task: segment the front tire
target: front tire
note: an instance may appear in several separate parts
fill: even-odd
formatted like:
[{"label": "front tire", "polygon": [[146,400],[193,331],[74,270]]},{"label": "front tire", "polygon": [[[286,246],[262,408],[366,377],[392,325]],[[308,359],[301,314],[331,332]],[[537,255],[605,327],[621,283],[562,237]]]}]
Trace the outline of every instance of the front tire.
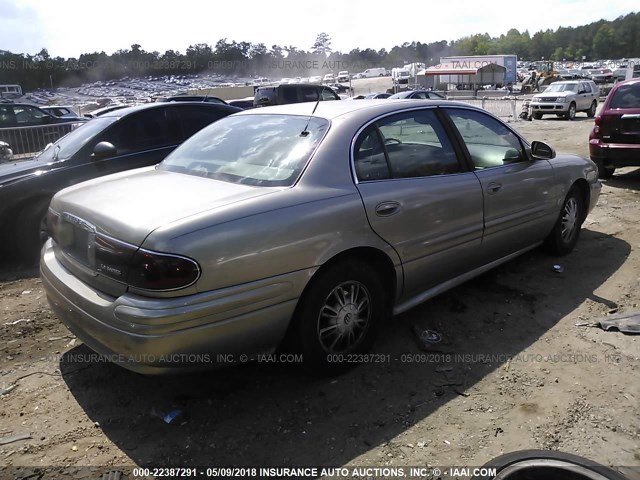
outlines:
[{"label": "front tire", "polygon": [[470,480],[493,480],[497,478],[504,480],[528,479],[533,480],[568,479],[579,480],[626,480],[626,477],[617,471],[599,464],[586,458],[562,452],[543,450],[523,450],[505,454],[491,460],[478,469],[479,473]]},{"label": "front tire", "polygon": [[560,214],[552,230],[545,241],[548,250],[554,255],[561,256],[570,253],[574,248],[579,238],[581,227],[585,217],[584,197],[576,186],[572,187],[564,201]]},{"label": "front tire", "polygon": [[587,110],[587,115],[590,119],[591,118],[595,117],[597,108],[597,102],[595,101],[593,101],[588,111]]},{"label": "front tire", "polygon": [[565,118],[568,120],[574,120],[576,115],[576,106],[575,102],[571,102],[571,103],[568,110],[565,115]]},{"label": "front tire", "polygon": [[293,327],[292,348],[302,354],[304,368],[312,374],[320,376],[336,375],[354,366],[354,355],[362,354],[369,351],[375,340],[378,330],[386,315],[386,295],[378,272],[367,263],[357,260],[351,260],[335,264],[319,271],[304,293],[296,310]]},{"label": "front tire", "polygon": [[538,120],[542,119],[543,115],[541,113],[535,112],[532,115],[533,119]]}]

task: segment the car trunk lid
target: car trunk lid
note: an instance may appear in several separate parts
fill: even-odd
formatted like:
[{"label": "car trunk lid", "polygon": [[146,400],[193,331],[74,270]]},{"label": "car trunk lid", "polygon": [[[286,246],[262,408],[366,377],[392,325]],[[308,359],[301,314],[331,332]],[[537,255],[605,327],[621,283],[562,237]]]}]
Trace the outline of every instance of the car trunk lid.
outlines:
[{"label": "car trunk lid", "polygon": [[597,124],[599,128],[599,135],[602,142],[607,143],[640,144],[640,108],[636,109],[614,110],[609,110],[601,114]]},{"label": "car trunk lid", "polygon": [[[270,193],[275,190],[230,183],[184,174],[159,170],[152,167],[104,177],[68,188],[54,197],[50,207],[59,215],[56,233],[56,254],[64,264],[85,282],[112,295],[117,295],[126,292],[126,274],[127,262],[132,252],[141,246],[147,236],[156,229],[191,216]],[[96,256],[98,249],[107,250],[118,266],[118,272],[104,270]]]}]

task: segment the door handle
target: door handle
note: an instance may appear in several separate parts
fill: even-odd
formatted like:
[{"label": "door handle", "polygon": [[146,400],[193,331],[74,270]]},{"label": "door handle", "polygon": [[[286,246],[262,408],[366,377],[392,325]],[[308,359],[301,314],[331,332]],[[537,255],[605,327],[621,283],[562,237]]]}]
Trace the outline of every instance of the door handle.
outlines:
[{"label": "door handle", "polygon": [[398,212],[400,208],[400,203],[393,201],[386,201],[388,202],[383,202],[379,204],[375,207],[375,211],[378,216],[390,216]]},{"label": "door handle", "polygon": [[490,183],[487,187],[487,193],[490,194],[495,194],[499,192],[502,188],[502,184],[496,183]]}]

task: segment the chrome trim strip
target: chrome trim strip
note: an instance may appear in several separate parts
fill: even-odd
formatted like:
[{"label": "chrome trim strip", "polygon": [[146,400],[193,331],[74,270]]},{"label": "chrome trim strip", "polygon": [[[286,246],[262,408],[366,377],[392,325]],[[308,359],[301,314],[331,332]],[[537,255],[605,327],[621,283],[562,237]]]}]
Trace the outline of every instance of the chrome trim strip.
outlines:
[{"label": "chrome trim strip", "polygon": [[537,242],[537,243],[501,258],[468,272],[462,274],[454,278],[433,287],[395,306],[393,310],[393,315],[395,316],[405,312],[410,309],[442,293],[463,283],[516,257],[541,245],[544,242]]}]

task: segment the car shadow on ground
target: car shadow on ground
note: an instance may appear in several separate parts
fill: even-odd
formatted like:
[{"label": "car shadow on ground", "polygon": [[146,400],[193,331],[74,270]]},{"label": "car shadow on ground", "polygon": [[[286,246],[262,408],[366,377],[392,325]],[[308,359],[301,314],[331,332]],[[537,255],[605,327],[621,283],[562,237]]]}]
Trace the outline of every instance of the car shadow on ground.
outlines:
[{"label": "car shadow on ground", "polygon": [[545,115],[542,119],[538,120],[533,120],[534,122],[539,121],[545,120],[548,121],[554,121],[563,122],[567,121],[578,122],[594,122],[594,118],[592,118],[585,116],[577,116],[572,120],[568,120],[563,117],[559,117],[550,115]]},{"label": "car shadow on ground", "polygon": [[38,264],[24,262],[19,259],[12,256],[12,254],[4,252],[0,252],[0,282],[12,281],[29,278],[36,278],[39,274],[39,268]]},{"label": "car shadow on ground", "polygon": [[615,188],[634,190],[636,191],[640,190],[640,169],[633,169],[635,170],[621,172],[617,171],[611,179],[604,180],[605,185]]},{"label": "car shadow on ground", "polygon": [[[479,355],[512,356],[522,352],[588,298],[603,304],[605,311],[615,300],[598,297],[593,293],[624,263],[630,252],[630,245],[618,238],[584,229],[577,249],[570,255],[559,259],[537,249],[403,314],[387,323],[374,352],[389,357],[386,361],[361,365],[338,378],[312,378],[293,366],[280,364],[252,364],[213,372],[167,377],[145,377],[104,362],[82,363],[76,359],[90,351],[83,344],[64,354],[59,367],[72,395],[91,420],[98,423],[106,436],[137,464],[142,466],[271,465],[344,465],[425,420],[441,406],[471,390],[476,383],[501,366],[501,361],[475,361]],[[471,356],[467,364],[453,364],[456,381],[445,381],[445,357],[416,362],[407,360],[407,354],[421,353],[412,327],[437,331],[443,336],[433,353]],[[180,412],[170,424],[160,417],[171,412]]]}]

